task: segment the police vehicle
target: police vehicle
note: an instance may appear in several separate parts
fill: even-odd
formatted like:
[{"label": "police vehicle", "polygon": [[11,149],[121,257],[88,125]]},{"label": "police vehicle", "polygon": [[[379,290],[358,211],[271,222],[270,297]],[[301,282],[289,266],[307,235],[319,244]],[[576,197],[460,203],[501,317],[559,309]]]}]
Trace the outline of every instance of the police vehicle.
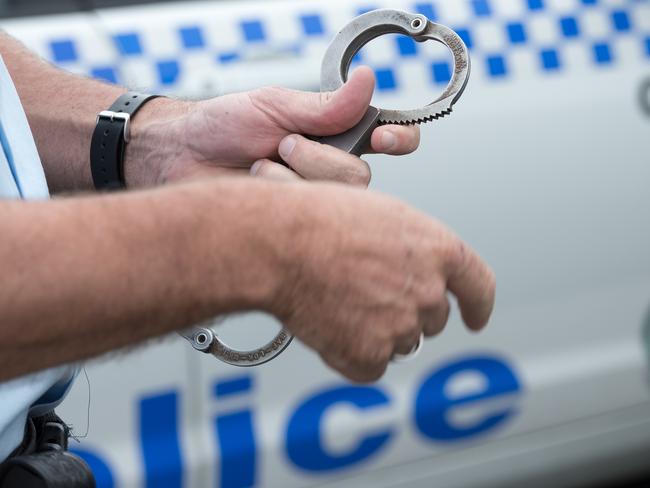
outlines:
[{"label": "police vehicle", "polygon": [[[3,28],[48,60],[70,71],[150,91],[191,98],[212,96],[272,84],[318,91],[321,57],[333,35],[358,13],[383,6],[418,12],[457,31],[471,50],[473,70],[468,88],[451,116],[422,127],[422,148],[407,157],[369,156],[376,190],[396,195],[449,224],[496,269],[499,295],[491,325],[478,336],[465,331],[456,313],[443,334],[427,343],[414,362],[391,366],[380,383],[362,386],[349,384],[327,369],[311,351],[295,343],[279,358],[257,369],[236,369],[195,351],[178,336],[86,365],[89,383],[82,373],[60,412],[82,437],[73,449],[89,462],[101,488],[259,487],[526,487],[598,486],[644,478],[650,470],[650,400],[647,356],[650,337],[650,0],[286,0],[171,2],[22,0],[1,2]],[[355,60],[373,67],[378,81],[374,104],[387,108],[417,108],[435,97],[448,82],[453,64],[444,49],[393,36],[376,39]],[[253,314],[228,319],[217,331],[233,345],[256,347],[279,330],[269,317]]]}]

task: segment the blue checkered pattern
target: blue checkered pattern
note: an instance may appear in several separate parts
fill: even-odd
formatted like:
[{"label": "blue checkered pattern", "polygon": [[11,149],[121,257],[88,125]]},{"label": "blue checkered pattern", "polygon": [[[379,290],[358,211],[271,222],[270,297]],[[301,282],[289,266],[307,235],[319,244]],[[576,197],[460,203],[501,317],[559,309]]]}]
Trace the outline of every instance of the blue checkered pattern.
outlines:
[{"label": "blue checkered pattern", "polygon": [[[432,0],[434,1],[391,2],[390,6],[420,13],[434,21],[449,25],[456,30],[471,51],[474,76],[478,75],[495,82],[503,82],[513,77],[518,69],[515,53],[525,52],[534,58],[540,76],[556,76],[573,68],[565,51],[569,47],[581,49],[595,71],[617,63],[620,54],[619,43],[624,41],[626,46],[637,46],[639,62],[650,61],[650,20],[650,0],[568,0],[572,5],[571,9],[554,10],[552,0],[510,0],[509,5],[520,1],[518,10],[504,13],[505,0]],[[51,60],[64,67],[82,63],[90,76],[115,83],[122,82],[122,63],[139,61],[151,67],[157,79],[149,89],[172,92],[186,72],[183,59],[193,53],[208,53],[216,69],[223,65],[241,62],[246,52],[266,46],[274,46],[276,42],[270,20],[274,14],[274,2],[268,2],[268,8],[261,8],[252,16],[233,18],[233,29],[240,34],[236,47],[225,49],[209,42],[204,19],[178,25],[169,24],[169,34],[179,47],[176,55],[156,57],[150,54],[142,33],[136,29],[112,32],[112,39],[117,56],[114,65],[87,63],[80,55],[81,50],[73,34],[68,37],[49,40],[47,51]],[[432,57],[417,43],[405,36],[392,36],[388,61],[374,62],[372,54],[364,50],[355,57],[355,63],[363,62],[375,67],[378,91],[393,92],[402,88],[400,67],[407,63],[424,63],[432,84],[440,85],[448,82],[454,68],[449,59]],[[297,37],[289,44],[296,53],[313,52],[305,49],[312,42],[323,46],[333,37],[340,22],[329,19],[342,8],[317,0],[296,4],[293,20]],[[347,6],[351,17],[385,5],[362,3]],[[598,13],[606,29],[594,35],[589,16]],[[498,34],[499,43],[485,37],[485,26],[490,26],[493,37]],[[455,15],[447,17],[452,2],[456,7]],[[465,14],[463,19],[457,12],[462,10]]]}]

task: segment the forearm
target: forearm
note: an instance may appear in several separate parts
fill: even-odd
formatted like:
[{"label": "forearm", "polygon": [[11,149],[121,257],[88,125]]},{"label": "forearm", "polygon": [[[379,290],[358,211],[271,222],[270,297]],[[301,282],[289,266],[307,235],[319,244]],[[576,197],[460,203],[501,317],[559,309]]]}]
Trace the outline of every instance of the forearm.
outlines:
[{"label": "forearm", "polygon": [[199,183],[112,196],[63,199],[40,203],[0,202],[0,220],[3,228],[0,246],[1,289],[0,302],[0,380],[59,364],[83,359],[183,327],[219,314],[248,309],[266,309],[285,267],[279,258],[282,245],[274,230],[283,235],[293,235],[293,229],[284,229],[271,204],[275,198],[273,185],[255,180],[226,179],[207,183]]},{"label": "forearm", "polygon": [[[50,189],[54,193],[65,191],[88,190],[93,188],[89,163],[90,143],[98,112],[106,109],[126,90],[122,87],[111,85],[68,73],[51,65],[29,51],[21,43],[4,33],[0,33],[0,52],[11,75],[28,118],[44,168]],[[152,101],[145,105],[133,120],[132,129],[132,143],[128,145],[125,166],[127,184],[131,187],[140,187],[155,183],[156,174],[150,165],[160,147],[171,148],[169,141],[174,138],[169,133],[174,122],[168,118],[172,115],[177,116],[184,110],[168,110],[170,104],[183,105],[182,102],[161,98]]]}]

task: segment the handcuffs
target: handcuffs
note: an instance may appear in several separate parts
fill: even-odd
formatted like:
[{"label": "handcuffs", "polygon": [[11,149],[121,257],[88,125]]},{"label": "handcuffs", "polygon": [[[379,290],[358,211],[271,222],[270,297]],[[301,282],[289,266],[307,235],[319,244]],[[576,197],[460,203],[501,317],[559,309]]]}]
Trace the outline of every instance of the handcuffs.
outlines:
[{"label": "handcuffs", "polygon": [[[467,47],[459,36],[448,27],[429,21],[425,16],[392,9],[381,9],[368,12],[354,19],[338,33],[326,51],[321,67],[321,92],[335,91],[345,84],[352,60],[360,49],[375,38],[388,34],[404,34],[419,42],[434,40],[447,46],[453,55],[454,67],[451,78],[445,90],[436,100],[422,108],[410,110],[385,110],[370,106],[363,118],[355,127],[339,135],[313,138],[321,143],[333,146],[352,154],[359,156],[369,149],[372,132],[381,124],[411,125],[425,123],[448,115],[466,87],[470,72],[470,60]],[[231,348],[220,339],[208,323],[180,332],[196,350],[207,353],[228,364],[243,367],[258,366],[274,359],[288,347],[294,337],[284,328],[268,343],[257,349],[242,351]],[[394,358],[403,361],[418,352],[422,345],[422,336],[410,354]]]}]

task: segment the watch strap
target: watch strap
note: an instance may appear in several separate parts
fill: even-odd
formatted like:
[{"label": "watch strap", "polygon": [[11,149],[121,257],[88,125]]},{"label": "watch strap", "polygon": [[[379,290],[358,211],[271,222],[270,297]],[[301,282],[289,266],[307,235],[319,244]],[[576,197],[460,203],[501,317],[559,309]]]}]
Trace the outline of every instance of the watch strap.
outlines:
[{"label": "watch strap", "polygon": [[91,139],[90,160],[92,179],[97,190],[113,190],[125,188],[125,181],[123,164],[126,144],[130,141],[130,125],[131,119],[140,108],[148,101],[159,96],[132,92],[127,92],[119,97],[107,110],[99,113],[97,117],[96,126]]}]

